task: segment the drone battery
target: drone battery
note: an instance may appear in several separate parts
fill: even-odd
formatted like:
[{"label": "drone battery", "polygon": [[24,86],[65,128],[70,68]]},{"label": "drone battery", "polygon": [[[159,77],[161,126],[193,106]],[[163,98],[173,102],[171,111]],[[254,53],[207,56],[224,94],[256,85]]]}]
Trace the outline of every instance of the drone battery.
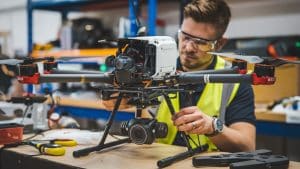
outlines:
[{"label": "drone battery", "polygon": [[19,124],[14,123],[11,123],[7,124],[0,124],[0,145],[12,143],[18,142],[22,141],[23,131],[23,126]]}]

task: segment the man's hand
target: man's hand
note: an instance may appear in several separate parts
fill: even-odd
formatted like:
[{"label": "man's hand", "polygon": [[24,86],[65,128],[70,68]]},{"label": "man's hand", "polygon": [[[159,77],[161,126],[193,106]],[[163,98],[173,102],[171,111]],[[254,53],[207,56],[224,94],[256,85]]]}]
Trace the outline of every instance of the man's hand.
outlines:
[{"label": "man's hand", "polygon": [[[217,135],[210,138],[213,143],[222,151],[234,152],[243,151],[251,151],[255,150],[255,126],[249,123],[245,122],[237,122],[228,126],[224,126],[223,132]],[[183,131],[189,134],[209,134],[213,133],[213,124],[212,122],[213,118],[205,114],[195,106],[191,107],[187,107],[182,109],[172,117],[173,122],[179,131]]]},{"label": "man's hand", "polygon": [[177,128],[179,131],[183,131],[190,134],[208,134],[213,133],[213,126],[212,124],[213,118],[203,113],[198,107],[194,106],[190,107],[187,107],[180,110],[180,112],[176,113],[172,118],[174,124]]}]

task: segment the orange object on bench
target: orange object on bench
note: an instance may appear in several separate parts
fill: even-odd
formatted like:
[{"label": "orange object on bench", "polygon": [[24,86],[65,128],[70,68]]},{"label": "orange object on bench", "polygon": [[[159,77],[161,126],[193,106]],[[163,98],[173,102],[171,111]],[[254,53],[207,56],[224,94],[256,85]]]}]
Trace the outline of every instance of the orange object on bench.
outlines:
[{"label": "orange object on bench", "polygon": [[14,123],[10,123],[8,124],[0,124],[0,145],[7,144],[11,143],[20,142],[22,141],[23,133],[23,126],[19,124]]}]

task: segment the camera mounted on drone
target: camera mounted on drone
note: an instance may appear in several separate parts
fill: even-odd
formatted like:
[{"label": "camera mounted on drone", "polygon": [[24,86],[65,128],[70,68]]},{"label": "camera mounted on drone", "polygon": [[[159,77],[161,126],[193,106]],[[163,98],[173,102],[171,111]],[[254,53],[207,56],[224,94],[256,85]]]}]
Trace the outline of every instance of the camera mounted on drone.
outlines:
[{"label": "camera mounted on drone", "polygon": [[105,62],[107,66],[114,67],[115,82],[121,86],[138,85],[138,86],[142,85],[148,81],[155,80],[162,80],[166,75],[170,75],[175,73],[176,69],[176,59],[178,55],[176,43],[172,38],[165,36],[158,36],[154,37],[144,37],[124,39],[118,39],[118,48],[116,56],[109,56]]}]

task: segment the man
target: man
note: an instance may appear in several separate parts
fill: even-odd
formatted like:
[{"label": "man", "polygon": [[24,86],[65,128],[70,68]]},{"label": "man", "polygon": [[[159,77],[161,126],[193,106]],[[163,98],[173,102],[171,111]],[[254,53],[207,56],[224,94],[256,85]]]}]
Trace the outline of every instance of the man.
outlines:
[{"label": "man", "polygon": [[[209,150],[214,150],[218,149],[222,151],[234,152],[237,151],[249,151],[255,149],[255,138],[256,134],[254,122],[255,122],[254,109],[254,98],[253,91],[250,85],[246,84],[235,84],[232,88],[225,112],[225,116],[224,120],[220,119],[221,112],[222,96],[223,90],[226,90],[223,84],[214,84],[210,84],[197,86],[197,92],[191,95],[187,94],[180,94],[180,96],[171,100],[176,112],[174,117],[171,116],[165,102],[160,105],[157,116],[158,121],[163,122],[167,122],[169,129],[167,138],[163,139],[159,139],[159,142],[169,144],[184,145],[184,142],[178,133],[179,130],[189,134],[194,141],[189,141],[194,148],[198,146],[195,142],[200,141],[201,145],[205,144],[209,144]],[[207,53],[207,52],[220,50],[225,42],[223,35],[227,28],[231,15],[230,10],[226,3],[222,0],[195,0],[184,7],[184,20],[178,33],[179,45],[179,52],[180,54],[178,68],[182,71],[194,71],[208,69],[221,69],[225,67],[225,61],[219,57]],[[192,103],[187,103],[185,99],[192,96]]]},{"label": "man", "polygon": [[[190,143],[193,149],[206,144],[209,145],[209,151],[218,150],[231,152],[240,151],[249,151],[255,149],[255,141],[256,131],[255,132],[254,100],[253,91],[250,84],[236,84],[230,85],[211,83],[196,86],[197,92],[190,94],[180,92],[179,97],[170,97],[175,110],[176,114],[172,117],[166,102],[163,100],[158,109],[157,116],[158,121],[167,123],[168,127],[168,134],[166,138],[157,140],[161,143],[180,145],[186,145],[178,130],[187,133],[191,137]],[[226,3],[222,0],[194,0],[184,8],[184,19],[181,28],[178,32],[179,46],[179,52],[178,69],[182,71],[193,71],[209,69],[224,69],[227,63],[219,57],[207,53],[207,52],[220,50],[223,46],[225,42],[223,35],[227,28],[231,15],[230,10]],[[104,101],[104,106],[112,108],[114,104]],[[223,99],[223,93],[229,93],[227,99]],[[191,97],[191,101],[186,101]]]}]

